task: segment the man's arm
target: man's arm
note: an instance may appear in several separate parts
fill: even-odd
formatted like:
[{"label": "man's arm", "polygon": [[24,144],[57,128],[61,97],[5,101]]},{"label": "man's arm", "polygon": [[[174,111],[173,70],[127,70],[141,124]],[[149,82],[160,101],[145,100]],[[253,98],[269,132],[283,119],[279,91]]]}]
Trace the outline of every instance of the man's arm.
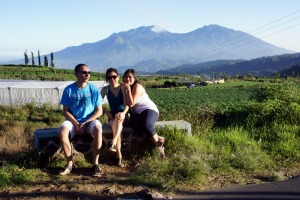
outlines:
[{"label": "man's arm", "polygon": [[102,104],[101,106],[97,106],[95,107],[95,111],[93,115],[86,121],[82,124],[84,124],[95,120],[100,117],[103,113],[103,111]]}]

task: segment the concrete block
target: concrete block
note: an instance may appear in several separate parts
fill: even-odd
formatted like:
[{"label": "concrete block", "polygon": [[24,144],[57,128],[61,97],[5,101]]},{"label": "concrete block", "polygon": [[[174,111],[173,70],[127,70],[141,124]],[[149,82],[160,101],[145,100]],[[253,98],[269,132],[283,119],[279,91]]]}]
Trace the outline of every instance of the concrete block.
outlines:
[{"label": "concrete block", "polygon": [[[59,128],[49,128],[45,129],[37,129],[34,133],[34,146],[37,152],[46,152],[49,154],[54,154],[57,150],[61,148],[58,133]],[[131,150],[144,145],[145,139],[144,135],[138,134],[130,127],[123,127],[122,134],[122,152],[128,152]],[[93,138],[89,135],[80,136],[75,138],[72,142],[73,146],[75,150],[84,154],[85,155],[91,153],[91,147],[90,145]],[[173,121],[160,121],[155,124],[156,127],[171,127],[177,129],[185,130],[191,136],[191,124],[183,120],[175,120]],[[103,134],[102,141],[102,146],[101,150],[106,151],[110,147],[111,141],[113,136],[111,127],[105,123],[102,127]]]},{"label": "concrete block", "polygon": [[177,129],[184,130],[189,134],[187,135],[191,136],[191,124],[189,122],[182,120],[176,120],[172,121],[160,121],[156,122],[155,126],[158,127],[171,127]]}]

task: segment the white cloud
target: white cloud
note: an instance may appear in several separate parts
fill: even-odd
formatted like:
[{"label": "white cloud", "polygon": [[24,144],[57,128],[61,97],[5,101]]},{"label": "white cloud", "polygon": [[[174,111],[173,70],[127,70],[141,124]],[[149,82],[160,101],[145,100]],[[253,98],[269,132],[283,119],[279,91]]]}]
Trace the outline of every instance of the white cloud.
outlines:
[{"label": "white cloud", "polygon": [[161,32],[165,32],[166,30],[159,26],[156,25],[152,27],[151,31],[158,33]]}]

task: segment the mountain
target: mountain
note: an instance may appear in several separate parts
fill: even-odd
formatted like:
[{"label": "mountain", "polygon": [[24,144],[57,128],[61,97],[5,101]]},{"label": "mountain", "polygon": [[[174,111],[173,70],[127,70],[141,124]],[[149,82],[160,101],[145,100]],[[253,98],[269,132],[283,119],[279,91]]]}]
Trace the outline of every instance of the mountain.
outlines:
[{"label": "mountain", "polygon": [[[295,68],[290,69],[292,67],[300,64],[300,53],[296,53],[294,54],[286,54],[274,56],[267,56],[253,59],[249,60],[219,60],[201,63],[195,64],[189,64],[181,65],[177,67],[170,69],[157,71],[156,74],[164,75],[171,74],[189,74],[205,76],[209,76],[213,73],[216,75],[223,74],[235,76],[236,75],[246,75],[250,73],[256,76],[269,76],[275,74],[273,73],[287,74],[291,71],[296,71]],[[289,69],[291,70],[285,70]]]},{"label": "mountain", "polygon": [[164,29],[157,26],[144,26],[126,31],[112,34],[107,38],[94,43],[87,43],[77,46],[68,47],[60,51],[54,53],[54,62],[56,67],[61,68],[72,68],[79,63],[84,63],[90,66],[93,71],[103,71],[110,67],[118,68],[121,70],[129,68],[133,68],[145,72],[153,72],[175,67],[187,63],[193,63],[224,59],[251,59],[263,56],[279,55],[293,52],[265,42],[246,33],[227,28],[217,25],[209,25],[187,33],[171,33]]}]

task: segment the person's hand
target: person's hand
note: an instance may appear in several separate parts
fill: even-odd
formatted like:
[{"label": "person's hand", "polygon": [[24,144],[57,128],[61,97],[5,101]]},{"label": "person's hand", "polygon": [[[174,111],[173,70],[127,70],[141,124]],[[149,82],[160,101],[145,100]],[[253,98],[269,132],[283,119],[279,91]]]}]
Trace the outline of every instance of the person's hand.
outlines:
[{"label": "person's hand", "polygon": [[82,132],[82,125],[83,124],[79,123],[75,125],[77,135],[78,134],[82,134],[83,130]]},{"label": "person's hand", "polygon": [[123,122],[123,121],[125,118],[125,113],[121,112],[118,112],[115,117],[117,119],[119,123]]},{"label": "person's hand", "polygon": [[87,124],[87,122],[85,122],[78,124],[77,134],[78,133],[80,135],[84,134]]},{"label": "person's hand", "polygon": [[129,84],[125,83],[123,83],[123,87],[126,92],[131,91],[131,88]]}]

